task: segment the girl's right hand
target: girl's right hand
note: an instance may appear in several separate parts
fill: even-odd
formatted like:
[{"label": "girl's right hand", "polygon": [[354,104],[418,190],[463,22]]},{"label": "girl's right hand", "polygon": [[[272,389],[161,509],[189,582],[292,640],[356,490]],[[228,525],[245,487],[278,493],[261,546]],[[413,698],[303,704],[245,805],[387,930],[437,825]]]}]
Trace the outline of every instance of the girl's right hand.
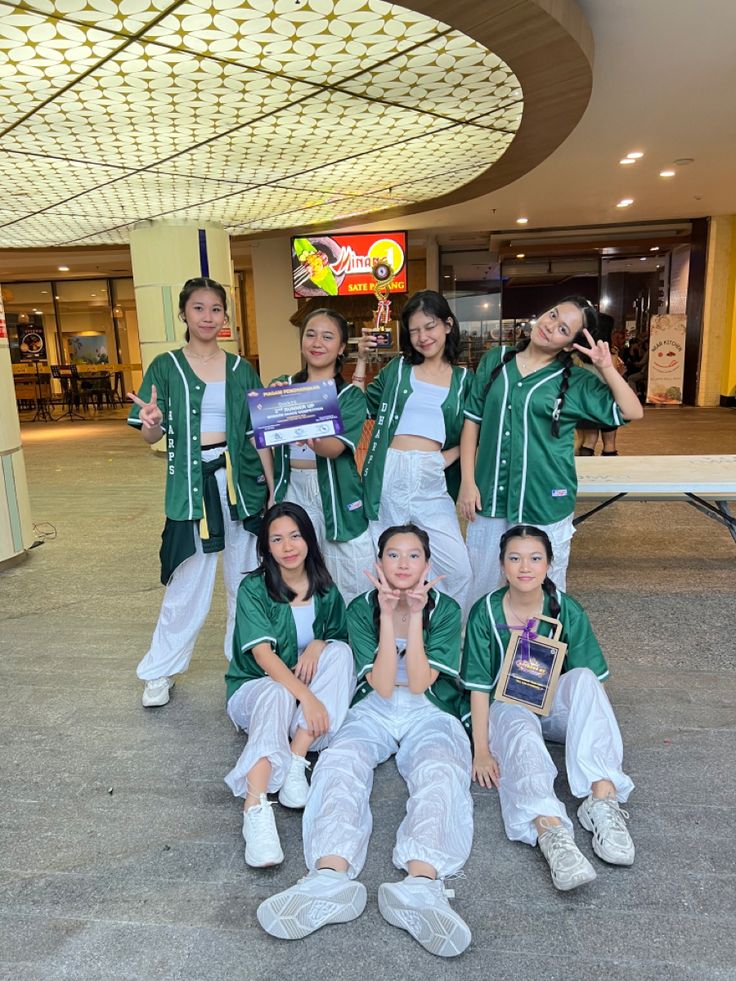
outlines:
[{"label": "girl's right hand", "polygon": [[476,512],[481,510],[482,507],[480,493],[477,486],[474,481],[463,481],[461,484],[458,499],[458,504],[461,515],[469,522],[473,522],[476,517]]},{"label": "girl's right hand", "polygon": [[472,769],[472,779],[480,785],[487,788],[496,787],[499,785],[500,773],[497,762],[488,750],[476,750],[473,760]]},{"label": "girl's right hand", "polygon": [[366,360],[369,355],[377,348],[377,342],[372,332],[368,331],[364,328],[357,345],[358,351],[358,360]]},{"label": "girl's right hand", "polygon": [[371,582],[376,589],[379,606],[381,613],[393,614],[401,597],[400,591],[391,587],[387,581],[384,574],[380,563],[375,563],[377,579],[364,569],[364,574]]},{"label": "girl's right hand", "polygon": [[324,735],[329,731],[330,725],[329,716],[326,707],[317,697],[310,693],[301,700],[301,708],[305,720],[307,731],[316,737]]},{"label": "girl's right hand", "polygon": [[151,400],[147,403],[132,393],[127,393],[127,397],[140,408],[139,417],[144,427],[151,429],[161,426],[163,419],[163,414],[157,404],[157,394],[155,385],[151,385]]}]

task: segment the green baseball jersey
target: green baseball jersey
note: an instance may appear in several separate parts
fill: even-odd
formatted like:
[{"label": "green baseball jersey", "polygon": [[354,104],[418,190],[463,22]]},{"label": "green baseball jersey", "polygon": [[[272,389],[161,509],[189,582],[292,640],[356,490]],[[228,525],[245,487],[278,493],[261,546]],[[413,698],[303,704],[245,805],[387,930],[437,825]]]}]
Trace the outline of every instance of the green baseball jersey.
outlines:
[{"label": "green baseball jersey", "polygon": [[[412,393],[411,378],[412,364],[403,355],[391,360],[368,386],[366,394],[369,417],[376,420],[362,471],[363,494],[368,520],[376,520],[378,516],[386,456],[406,403]],[[466,399],[471,389],[472,373],[468,368],[455,365],[452,370],[451,384],[442,406],[446,437],[442,449],[448,449],[459,445],[464,416]],[[460,482],[459,460],[444,470],[448,492],[456,501]]]},{"label": "green baseball jersey", "polygon": [[[290,604],[272,600],[267,591],[263,574],[256,572],[246,575],[239,586],[233,642],[233,656],[225,676],[227,700],[246,682],[265,677],[265,673],[253,657],[252,650],[258,644],[269,643],[276,654],[289,668],[295,667],[298,657],[297,634]],[[342,597],[334,583],[324,594],[313,594],[315,612],[313,628],[315,639],[326,641],[337,640],[347,642],[348,636],[345,605]]]},{"label": "green baseball jersey", "polygon": [[[429,592],[436,604],[430,612],[428,626],[423,632],[425,652],[431,667],[439,671],[438,677],[425,693],[429,701],[440,709],[460,719],[463,711],[464,697],[459,687],[461,616],[460,608],[454,600],[445,594],[433,589]],[[356,666],[358,685],[352,704],[356,704],[373,690],[366,677],[373,667],[379,639],[374,624],[374,597],[377,590],[373,589],[353,599],[348,608],[348,629]]]},{"label": "green baseball jersey", "polygon": [[485,395],[485,389],[492,371],[501,361],[506,348],[493,348],[481,359],[465,408],[465,417],[481,425],[474,480],[479,488],[483,516],[504,518],[512,523],[550,524],[562,520],[574,511],[577,483],[574,455],[575,425],[579,419],[589,419],[605,425],[621,426],[625,422],[608,386],[598,376],[573,365],[559,420],[559,439],[551,436],[551,423],[562,379],[563,367],[557,360],[523,378],[514,359],[505,365]]},{"label": "green baseball jersey", "polygon": [[[503,599],[508,591],[507,586],[479,599],[472,608],[467,623],[461,672],[461,680],[465,689],[494,693],[500,671],[510,638],[510,631],[504,628],[507,620],[503,610]],[[587,615],[579,603],[570,596],[558,591],[556,595],[561,608],[558,617],[562,625],[560,640],[568,645],[562,671],[583,667],[591,669],[601,681],[608,677],[608,667]],[[543,621],[538,624],[539,636],[551,636],[553,627]],[[550,597],[545,593],[543,614],[549,616]]]},{"label": "green baseball jersey", "polygon": [[[152,385],[156,386],[158,407],[162,411],[167,457],[165,511],[167,517],[175,521],[201,519],[203,515],[201,466],[201,408],[206,384],[195,375],[181,349],[157,355],[146,372],[137,395],[145,402],[150,401]],[[260,387],[260,379],[249,363],[240,357],[225,351],[226,365],[225,393],[226,409],[226,437],[230,460],[232,482],[238,515],[242,519],[257,515],[267,502],[267,488],[259,456],[251,442],[252,430],[246,394],[250,389]],[[129,425],[140,429],[139,407],[134,405],[127,420]]]},{"label": "green baseball jersey", "polygon": [[[338,404],[343,425],[343,433],[335,437],[344,443],[345,450],[334,459],[318,456],[316,460],[317,476],[327,539],[331,541],[348,542],[358,537],[366,531],[368,524],[365,514],[361,483],[355,462],[355,452],[361,437],[366,418],[366,401],[364,393],[354,385],[349,384],[342,387],[338,394]],[[281,502],[287,491],[290,478],[290,447],[287,443],[274,449],[274,479],[276,500]],[[292,376],[283,375],[273,381],[293,382]]]}]

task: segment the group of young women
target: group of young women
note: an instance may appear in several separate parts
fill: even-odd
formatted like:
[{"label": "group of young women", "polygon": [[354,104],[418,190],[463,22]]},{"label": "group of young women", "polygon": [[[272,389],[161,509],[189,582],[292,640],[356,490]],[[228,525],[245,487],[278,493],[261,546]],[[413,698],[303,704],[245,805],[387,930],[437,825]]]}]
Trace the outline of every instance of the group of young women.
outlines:
[{"label": "group of young women", "polygon": [[[283,859],[270,793],[288,808],[302,808],[306,878],[262,903],[257,914],[263,928],[277,938],[298,939],[329,923],[355,920],[366,906],[366,889],[359,881],[373,824],[369,805],[374,769],[393,754],[410,795],[398,832],[392,860],[406,878],[379,887],[378,906],[386,921],[409,932],[428,952],[456,956],[471,943],[469,927],[449,903],[444,881],[464,867],[474,836],[471,782],[497,788],[507,837],[540,846],[557,889],[569,890],[596,878],[593,866],[576,846],[565,807],[554,794],[555,769],[544,740],[565,742],[568,781],[596,856],[611,864],[631,865],[635,853],[622,808],[634,784],[622,769],[623,742],[602,684],[608,669],[584,610],[564,592],[576,488],[573,448],[575,422],[582,418],[618,425],[641,416],[641,405],[613,367],[607,344],[595,340],[596,311],[583,297],[568,297],[535,321],[529,338],[514,348],[494,348],[482,358],[476,375],[458,365],[459,325],[442,295],[427,290],[412,296],[401,315],[401,351],[364,390],[372,336],[363,336],[350,385],[341,376],[348,326],[334,310],[315,310],[302,325],[303,370],[274,382],[336,379],[344,433],[268,451],[255,450],[245,393],[261,383],[247,362],[221,351],[216,338],[227,317],[225,290],[211,279],[188,280],[180,296],[180,316],[187,326],[185,348],[158,356],[148,369],[129,419],[152,445],[165,436],[167,451],[166,524],[162,538],[162,581],[168,586],[150,649],[138,667],[145,707],[167,703],[173,675],[185,670],[210,603],[218,550],[224,549],[229,618],[225,641],[228,716],[249,738],[226,783],[244,802],[245,861],[254,868],[279,864]],[[540,616],[559,619],[568,652],[549,715],[492,699],[511,628],[545,634],[549,626]],[[367,416],[375,420],[361,478],[354,455]],[[572,363],[573,350],[585,354],[597,368],[597,377]],[[309,782],[307,752],[322,750]],[[465,544],[457,509],[469,524]]]}]

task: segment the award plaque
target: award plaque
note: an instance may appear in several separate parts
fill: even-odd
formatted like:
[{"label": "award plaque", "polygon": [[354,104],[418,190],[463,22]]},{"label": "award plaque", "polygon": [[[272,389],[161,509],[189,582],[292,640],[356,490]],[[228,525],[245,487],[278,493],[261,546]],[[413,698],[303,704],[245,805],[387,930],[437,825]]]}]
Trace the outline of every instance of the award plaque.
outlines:
[{"label": "award plaque", "polygon": [[266,448],[309,439],[338,435],[344,431],[334,379],[299,383],[252,390],[247,395],[257,448]]},{"label": "award plaque", "polygon": [[549,714],[568,646],[559,640],[562,628],[560,621],[544,616],[535,619],[553,624],[554,632],[551,637],[545,637],[520,629],[512,629],[494,697],[497,701],[524,706],[537,715],[544,716]]}]

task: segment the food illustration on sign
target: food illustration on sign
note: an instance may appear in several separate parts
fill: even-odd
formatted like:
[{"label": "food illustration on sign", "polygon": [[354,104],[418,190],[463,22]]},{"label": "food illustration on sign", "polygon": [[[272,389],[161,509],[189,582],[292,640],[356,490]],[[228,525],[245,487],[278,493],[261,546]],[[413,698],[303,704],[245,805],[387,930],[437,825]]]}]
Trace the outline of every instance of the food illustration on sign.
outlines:
[{"label": "food illustration on sign", "polygon": [[[330,266],[331,261],[336,260],[339,249],[332,239],[317,239],[295,238],[293,242],[293,251],[298,264],[294,270],[294,290],[304,295],[318,295],[322,293],[332,296],[338,295],[338,283]],[[320,250],[315,246],[315,241],[324,247]],[[310,285],[314,288],[310,292]]]}]

